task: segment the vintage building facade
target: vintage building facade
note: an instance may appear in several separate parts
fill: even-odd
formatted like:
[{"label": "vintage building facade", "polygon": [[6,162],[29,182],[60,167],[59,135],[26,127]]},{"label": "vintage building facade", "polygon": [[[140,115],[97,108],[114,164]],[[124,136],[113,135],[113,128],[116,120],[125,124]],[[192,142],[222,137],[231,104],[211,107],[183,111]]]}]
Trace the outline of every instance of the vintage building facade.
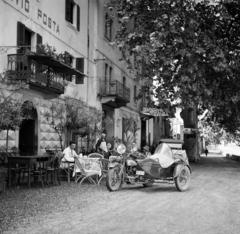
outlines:
[{"label": "vintage building facade", "polygon": [[114,10],[106,8],[105,3],[107,1],[96,1],[98,11],[97,16],[98,21],[97,32],[96,53],[98,84],[98,96],[101,103],[104,114],[103,123],[104,127],[106,130],[109,141],[113,141],[113,138],[118,138],[126,140],[135,141],[140,147],[141,139],[141,123],[139,107],[139,101],[136,99],[141,85],[140,81],[136,79],[136,73],[128,68],[127,64],[124,60],[120,60],[122,56],[117,48],[113,43],[117,28],[117,19]]},{"label": "vintage building facade", "polygon": [[[44,151],[46,147],[54,147],[59,145],[57,134],[46,118],[45,114],[53,103],[59,105],[64,102],[66,97],[68,97],[88,103],[88,105],[100,108],[96,102],[96,95],[94,95],[94,78],[95,65],[88,39],[90,37],[89,32],[94,30],[90,28],[89,15],[90,8],[87,1],[76,0],[76,1],[55,0],[51,1],[41,0],[27,1],[0,0],[0,27],[1,31],[0,44],[1,48],[0,71],[2,75],[13,81],[20,81],[28,85],[27,87],[20,89],[14,95],[21,99],[23,103],[31,103],[33,111],[31,118],[23,121],[18,131],[10,133],[9,144],[10,148],[14,146],[18,147],[23,154],[31,154],[40,153]],[[4,146],[4,134],[2,131],[1,136],[1,145]],[[52,51],[54,46],[56,52]],[[59,55],[56,59],[56,54]]]},{"label": "vintage building facade", "polygon": [[[153,144],[155,140],[165,134],[163,117],[149,118],[142,114],[142,102],[136,99],[141,86],[141,80],[137,79],[135,72],[129,69],[124,61],[120,61],[121,55],[117,49],[112,43],[116,31],[117,23],[113,12],[106,9],[104,0],[23,0],[19,1],[13,0],[0,0],[0,75],[11,81],[25,85],[14,93],[14,97],[21,101],[23,109],[30,104],[30,117],[23,120],[19,130],[9,132],[9,148],[17,147],[22,154],[37,154],[45,152],[46,148],[59,147],[59,138],[46,113],[51,113],[53,106],[59,107],[65,103],[69,98],[84,105],[102,113],[102,127],[107,133],[108,141],[113,142],[115,138],[131,141],[136,141],[139,147],[144,144]],[[5,147],[6,134],[3,130],[0,134],[0,147]],[[71,133],[64,132],[65,144],[73,137]],[[7,86],[1,85],[1,90],[7,91]]]}]

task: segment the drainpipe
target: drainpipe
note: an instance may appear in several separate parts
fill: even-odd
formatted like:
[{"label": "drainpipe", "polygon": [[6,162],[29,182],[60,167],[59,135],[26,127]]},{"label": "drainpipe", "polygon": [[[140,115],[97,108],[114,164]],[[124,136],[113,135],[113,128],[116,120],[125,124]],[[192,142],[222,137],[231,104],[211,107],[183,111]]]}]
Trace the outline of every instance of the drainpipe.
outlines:
[{"label": "drainpipe", "polygon": [[87,93],[86,102],[88,103],[89,86],[89,80],[90,82],[89,75],[89,59],[90,55],[89,57],[90,53],[90,38],[89,31],[90,31],[89,27],[89,23],[90,19],[89,20],[90,14],[90,0],[88,0],[88,4],[87,17],[87,78],[88,76],[87,81]]}]

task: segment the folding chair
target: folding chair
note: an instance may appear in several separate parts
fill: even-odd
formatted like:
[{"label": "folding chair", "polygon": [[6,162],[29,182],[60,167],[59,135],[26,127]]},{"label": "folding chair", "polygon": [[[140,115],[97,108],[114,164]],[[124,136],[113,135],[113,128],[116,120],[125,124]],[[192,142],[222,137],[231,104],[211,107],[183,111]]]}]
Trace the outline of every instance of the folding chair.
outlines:
[{"label": "folding chair", "polygon": [[[75,158],[75,167],[76,167],[81,171],[79,172],[75,172],[75,180],[76,184],[80,179],[80,184],[81,184],[86,180],[87,180],[91,183],[92,182],[93,184],[97,184],[97,179],[99,175],[99,171],[91,170],[85,170],[83,165],[81,163],[79,158],[75,157],[74,160]],[[96,178],[96,182],[93,178],[91,178],[95,176]]]},{"label": "folding chair", "polygon": [[92,153],[88,155],[88,158],[104,158],[104,156],[102,154],[98,153]]},{"label": "folding chair", "polygon": [[100,184],[102,180],[102,179],[107,177],[108,167],[109,160],[104,158],[100,158],[102,159],[99,159],[101,167],[101,170],[102,174],[98,182],[98,185],[100,185]]}]

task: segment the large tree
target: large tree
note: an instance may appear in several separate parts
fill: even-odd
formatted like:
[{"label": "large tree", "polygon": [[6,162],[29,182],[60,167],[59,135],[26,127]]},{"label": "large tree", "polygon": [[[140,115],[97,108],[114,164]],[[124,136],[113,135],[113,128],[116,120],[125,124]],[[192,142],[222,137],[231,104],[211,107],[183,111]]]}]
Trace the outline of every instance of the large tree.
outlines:
[{"label": "large tree", "polygon": [[[207,109],[213,113],[215,119],[229,131],[235,132],[240,125],[239,118],[239,106],[240,94],[239,90],[240,86],[239,78],[240,33],[239,8],[239,3],[231,1],[227,4],[220,2],[213,4],[208,1],[176,0],[111,0],[108,10],[116,10],[120,26],[116,38],[116,44],[122,52],[124,58],[130,62],[129,56],[133,55],[135,59],[134,65],[141,73],[140,75],[149,81],[153,79],[159,81],[154,94],[158,99],[160,107],[180,106],[186,110],[190,109],[194,111],[196,116]],[[197,117],[194,122],[193,127],[197,127]]]}]

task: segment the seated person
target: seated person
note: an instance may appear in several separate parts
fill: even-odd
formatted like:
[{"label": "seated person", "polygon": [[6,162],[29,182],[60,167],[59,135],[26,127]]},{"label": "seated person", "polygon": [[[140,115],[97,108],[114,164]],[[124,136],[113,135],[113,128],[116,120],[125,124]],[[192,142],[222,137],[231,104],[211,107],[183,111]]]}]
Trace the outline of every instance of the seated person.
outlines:
[{"label": "seated person", "polygon": [[74,157],[77,157],[78,156],[75,150],[74,150],[76,146],[75,142],[71,141],[70,142],[68,147],[64,149],[63,154],[62,162],[74,162]]},{"label": "seated person", "polygon": [[149,146],[145,145],[143,148],[143,152],[145,156],[146,157],[150,157],[151,155],[150,149]]}]

